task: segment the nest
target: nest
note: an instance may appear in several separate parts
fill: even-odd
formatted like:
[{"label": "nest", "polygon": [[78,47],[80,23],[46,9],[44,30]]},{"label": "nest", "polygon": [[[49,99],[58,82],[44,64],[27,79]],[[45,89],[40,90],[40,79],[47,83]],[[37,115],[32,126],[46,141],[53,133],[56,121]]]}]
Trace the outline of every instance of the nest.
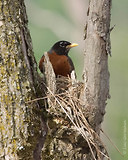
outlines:
[{"label": "nest", "polygon": [[[92,128],[89,124],[86,118],[85,108],[86,108],[85,104],[83,103],[81,93],[83,93],[84,87],[84,83],[80,82],[74,82],[69,78],[62,77],[58,77],[56,80],[56,92],[54,89],[54,93],[48,86],[47,89],[47,96],[48,108],[46,109],[49,115],[52,115],[53,119],[53,120],[56,124],[63,125],[63,130],[69,128],[71,133],[78,133],[76,134],[80,139],[80,135],[85,141],[82,141],[82,146],[87,145],[91,152],[92,156],[94,160],[99,160],[102,158],[100,157],[105,157],[108,159],[110,159],[106,149],[101,140],[99,136]],[[77,140],[75,141],[78,141],[78,137]]]},{"label": "nest", "polygon": [[[104,157],[105,157],[109,160],[110,159],[106,149],[101,140],[99,136],[90,125],[86,117],[86,109],[84,108],[87,108],[83,98],[84,89],[85,89],[84,83],[80,82],[73,78],[74,79],[67,77],[61,77],[61,76],[56,78],[52,67],[48,57],[46,53],[45,54],[45,61],[44,66],[45,70],[46,86],[47,91],[46,94],[47,100],[47,104],[46,109],[49,116],[50,117],[51,117],[48,123],[49,127],[51,130],[56,128],[56,137],[60,137],[63,138],[68,133],[67,138],[69,143],[78,144],[78,146],[84,149],[87,145],[86,149],[88,148],[91,153],[91,155],[92,159],[96,160],[100,160]],[[54,121],[54,127],[50,124]],[[75,138],[70,138],[69,134],[74,136],[70,136]]]}]

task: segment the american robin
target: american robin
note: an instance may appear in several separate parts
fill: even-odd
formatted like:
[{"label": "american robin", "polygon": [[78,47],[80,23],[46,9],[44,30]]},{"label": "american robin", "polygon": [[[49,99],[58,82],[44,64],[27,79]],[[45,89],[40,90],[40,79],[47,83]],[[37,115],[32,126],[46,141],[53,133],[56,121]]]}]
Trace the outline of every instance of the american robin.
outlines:
[{"label": "american robin", "polygon": [[[74,65],[71,59],[68,55],[69,50],[73,47],[77,46],[79,44],[73,43],[71,43],[67,41],[58,41],[60,42],[56,42],[48,52],[49,59],[53,67],[53,69],[57,78],[58,74],[59,75],[67,77],[68,76],[70,76],[71,72],[75,69],[74,66]],[[44,68],[43,70],[44,54],[40,60],[39,65],[39,67],[41,72],[43,73]]]}]

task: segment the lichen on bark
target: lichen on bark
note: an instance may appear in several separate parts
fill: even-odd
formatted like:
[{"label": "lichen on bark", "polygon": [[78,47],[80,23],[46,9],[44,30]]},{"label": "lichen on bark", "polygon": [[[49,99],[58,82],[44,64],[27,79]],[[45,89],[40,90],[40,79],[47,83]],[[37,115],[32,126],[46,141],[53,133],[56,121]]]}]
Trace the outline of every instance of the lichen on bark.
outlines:
[{"label": "lichen on bark", "polygon": [[[56,79],[52,68],[49,62],[47,68],[46,83],[41,86],[39,80],[43,80],[38,76],[36,62],[32,50],[31,40],[29,32],[27,28],[27,19],[26,12],[23,0],[1,0],[0,3],[0,159],[22,159],[29,160],[33,159],[40,160],[42,155],[42,159],[54,159],[58,160],[63,159],[74,160],[72,159],[85,160],[97,159],[101,160],[104,156],[108,156],[107,152],[99,137],[100,125],[103,118],[107,98],[109,89],[109,75],[107,62],[110,45],[109,41],[110,11],[111,1],[104,0],[100,0],[96,3],[94,0],[90,0],[90,5],[88,15],[86,41],[86,50],[84,74],[84,83],[78,82],[74,82],[70,79],[63,79],[65,78]],[[46,108],[47,112],[47,122],[49,130],[43,150],[42,149],[45,138],[46,137],[47,127],[43,120],[43,116],[39,104],[43,105],[43,103],[32,100],[40,95],[41,98],[43,91],[43,85],[47,88],[47,104]]]},{"label": "lichen on bark", "polygon": [[20,0],[2,0],[0,3],[0,159],[23,159],[27,160],[33,159],[33,152],[37,143],[38,138],[40,135],[41,128],[40,127],[40,117],[36,114],[35,110],[39,107],[37,102],[33,102],[32,104],[26,103],[28,101],[32,99],[36,96],[35,87],[35,80],[37,84],[39,80],[32,78],[38,76],[36,69],[36,64],[32,50],[31,40],[27,26],[27,19],[26,12],[24,4],[24,1]]}]

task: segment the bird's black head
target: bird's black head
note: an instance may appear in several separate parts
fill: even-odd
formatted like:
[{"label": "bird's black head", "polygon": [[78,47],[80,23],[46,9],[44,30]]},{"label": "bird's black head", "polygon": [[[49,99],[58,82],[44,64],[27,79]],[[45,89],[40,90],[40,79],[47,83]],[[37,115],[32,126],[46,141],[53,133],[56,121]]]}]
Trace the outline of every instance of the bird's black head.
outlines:
[{"label": "bird's black head", "polygon": [[50,51],[54,51],[59,55],[68,55],[69,50],[73,47],[77,46],[79,44],[73,43],[71,43],[67,41],[60,41],[56,42],[53,46]]}]

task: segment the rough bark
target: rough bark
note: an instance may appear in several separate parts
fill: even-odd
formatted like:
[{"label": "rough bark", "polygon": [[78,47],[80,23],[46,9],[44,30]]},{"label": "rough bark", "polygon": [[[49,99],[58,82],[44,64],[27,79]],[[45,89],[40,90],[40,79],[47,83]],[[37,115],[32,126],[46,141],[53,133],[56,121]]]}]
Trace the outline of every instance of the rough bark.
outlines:
[{"label": "rough bark", "polygon": [[[45,131],[43,133],[43,128],[44,124],[42,120],[41,114],[37,114],[38,110],[40,110],[38,102],[27,103],[29,100],[34,99],[37,95],[36,91],[38,87],[38,79],[37,68],[34,56],[32,50],[31,40],[27,26],[27,22],[28,22],[25,8],[23,0],[1,0],[0,3],[0,159],[2,160],[6,159],[13,160],[23,159],[25,160],[36,159],[40,159],[40,155],[41,149],[43,145],[43,141],[46,134]],[[40,138],[42,141],[39,143]]]},{"label": "rough bark", "polygon": [[85,103],[87,107],[88,119],[89,123],[96,129],[94,130],[98,130],[100,129],[99,125],[100,125],[103,119],[105,112],[106,101],[109,96],[109,81],[108,60],[108,55],[111,54],[110,47],[111,49],[110,42],[110,18],[111,4],[111,0],[100,0],[96,1],[94,0],[90,0],[88,11],[88,16],[86,28],[85,41],[85,47],[86,45],[85,52],[85,59],[84,63],[85,65],[84,70],[85,90]]},{"label": "rough bark", "polygon": [[[20,159],[29,160],[33,159],[38,160],[44,159],[45,160],[53,159],[60,160],[90,160],[95,159],[99,160],[108,155],[106,150],[100,139],[99,135],[100,125],[102,121],[105,110],[106,101],[109,94],[109,76],[107,60],[108,60],[108,53],[110,53],[110,42],[109,38],[110,30],[110,15],[111,1],[103,0],[90,0],[88,15],[86,39],[86,55],[85,53],[84,84],[75,80],[62,77],[56,79],[51,65],[46,54],[45,73],[47,93],[47,103],[46,107],[47,115],[48,133],[43,150],[42,149],[46,135],[47,127],[42,116],[42,111],[40,107],[44,105],[42,102],[38,103],[32,100],[42,94],[43,85],[39,85],[39,77],[37,73],[36,64],[32,51],[31,40],[27,26],[27,18],[23,0],[2,0],[0,3],[0,60],[0,160],[9,159]],[[31,104],[27,102],[31,100]]]}]

